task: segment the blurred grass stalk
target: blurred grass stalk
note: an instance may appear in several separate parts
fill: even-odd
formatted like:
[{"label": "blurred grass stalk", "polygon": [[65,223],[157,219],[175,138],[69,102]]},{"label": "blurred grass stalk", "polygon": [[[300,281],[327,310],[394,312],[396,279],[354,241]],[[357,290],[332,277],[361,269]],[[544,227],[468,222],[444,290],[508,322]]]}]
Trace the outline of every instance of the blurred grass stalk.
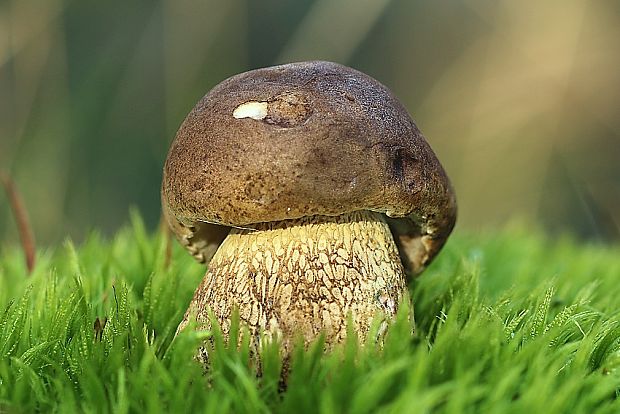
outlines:
[{"label": "blurred grass stalk", "polygon": [[6,198],[11,206],[16,226],[17,226],[25,259],[26,269],[29,275],[33,271],[35,264],[36,249],[34,236],[28,216],[27,210],[23,202],[20,194],[10,176],[0,170],[0,183],[4,188]]}]

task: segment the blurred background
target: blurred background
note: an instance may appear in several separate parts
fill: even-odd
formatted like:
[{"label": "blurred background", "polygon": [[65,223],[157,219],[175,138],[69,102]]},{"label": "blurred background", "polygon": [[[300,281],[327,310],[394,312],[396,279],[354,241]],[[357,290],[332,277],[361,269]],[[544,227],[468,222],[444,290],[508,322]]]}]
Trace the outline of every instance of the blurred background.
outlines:
[{"label": "blurred background", "polygon": [[[617,0],[518,0],[295,0],[130,0],[1,0],[0,5],[0,168],[11,175],[20,189],[40,245],[55,243],[69,236],[79,241],[95,228],[109,235],[128,221],[129,207],[137,207],[153,230],[160,216],[159,190],[162,166],[170,142],[186,114],[210,88],[228,76],[251,69],[291,61],[320,59],[336,61],[364,71],[390,87],[409,110],[450,175],[459,196],[459,231],[480,231],[516,218],[553,234],[567,232],[592,240],[615,241],[620,235],[620,5]],[[0,194],[0,243],[18,243],[17,230],[4,194]]]}]

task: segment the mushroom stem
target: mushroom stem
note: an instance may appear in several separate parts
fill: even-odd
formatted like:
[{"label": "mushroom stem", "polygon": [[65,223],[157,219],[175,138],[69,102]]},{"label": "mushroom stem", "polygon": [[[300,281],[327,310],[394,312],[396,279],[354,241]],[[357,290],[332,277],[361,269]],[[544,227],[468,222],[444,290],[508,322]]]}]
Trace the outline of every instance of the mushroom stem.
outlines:
[{"label": "mushroom stem", "polygon": [[405,275],[393,237],[387,224],[381,214],[367,211],[358,211],[334,217],[316,216],[284,221],[258,224],[255,230],[233,229],[218,249],[201,284],[197,289],[178,331],[182,330],[194,316],[201,328],[210,328],[208,309],[212,310],[226,339],[230,325],[230,318],[233,308],[238,308],[241,322],[247,325],[255,339],[261,331],[268,336],[277,335],[287,350],[297,335],[301,335],[307,344],[324,332],[327,346],[340,342],[346,337],[349,316],[354,329],[362,340],[366,338],[374,318],[381,315],[389,319],[395,315],[406,288]]}]

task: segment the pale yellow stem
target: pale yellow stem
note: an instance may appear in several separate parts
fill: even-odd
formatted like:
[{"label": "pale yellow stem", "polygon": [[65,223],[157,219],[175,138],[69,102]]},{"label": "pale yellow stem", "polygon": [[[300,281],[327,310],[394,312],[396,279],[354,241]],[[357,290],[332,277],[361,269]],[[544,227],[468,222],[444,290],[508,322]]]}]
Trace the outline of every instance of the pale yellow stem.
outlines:
[{"label": "pale yellow stem", "polygon": [[248,326],[254,338],[262,331],[268,336],[276,334],[282,339],[285,349],[289,348],[293,339],[300,335],[309,343],[324,331],[327,346],[343,341],[346,335],[347,321],[350,315],[353,327],[362,339],[366,338],[373,319],[381,314],[389,318],[395,314],[406,287],[404,271],[390,229],[380,214],[361,211],[335,217],[318,216],[259,225],[256,230],[233,229],[213,256],[205,277],[196,292],[179,330],[184,328],[191,317],[195,317],[201,327],[209,328],[208,309],[212,310],[226,337],[229,329],[231,312],[234,307],[238,307],[241,321]]}]

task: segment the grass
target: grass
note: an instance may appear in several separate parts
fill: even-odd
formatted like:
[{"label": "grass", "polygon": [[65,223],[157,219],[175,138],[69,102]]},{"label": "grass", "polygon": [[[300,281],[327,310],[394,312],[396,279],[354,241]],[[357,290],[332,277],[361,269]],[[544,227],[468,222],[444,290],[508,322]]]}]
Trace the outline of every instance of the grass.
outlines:
[{"label": "grass", "polygon": [[[416,333],[412,338],[408,332],[407,309],[403,309],[389,331],[383,349],[351,339],[333,354],[323,355],[319,344],[307,351],[298,348],[292,359],[287,391],[279,392],[281,362],[276,349],[268,346],[261,358],[262,376],[258,377],[247,343],[225,347],[217,332],[213,332],[212,366],[206,371],[193,358],[195,347],[210,334],[186,331],[173,340],[175,329],[204,271],[176,244],[170,265],[165,267],[165,243],[161,234],[150,235],[136,214],[131,224],[109,242],[94,234],[79,248],[68,241],[60,248],[41,252],[32,276],[27,278],[21,251],[8,249],[0,258],[0,412],[264,412],[500,412],[565,413],[620,412],[620,248],[579,244],[569,238],[551,240],[517,225],[496,233],[476,236],[455,234],[433,266],[410,286],[416,317]],[[95,320],[108,317],[101,340],[96,339]]]}]

